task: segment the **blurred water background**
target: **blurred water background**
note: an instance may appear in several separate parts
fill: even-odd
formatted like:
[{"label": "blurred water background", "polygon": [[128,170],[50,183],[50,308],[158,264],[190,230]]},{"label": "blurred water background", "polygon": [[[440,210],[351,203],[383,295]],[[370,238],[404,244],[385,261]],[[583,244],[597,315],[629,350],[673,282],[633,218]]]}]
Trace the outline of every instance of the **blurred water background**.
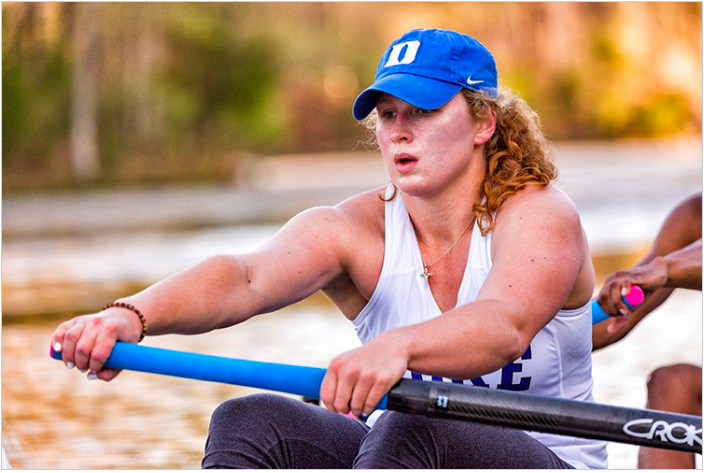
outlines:
[{"label": "blurred water background", "polygon": [[[91,382],[48,358],[48,340],[58,321],[89,311],[214,254],[249,251],[269,239],[290,216],[310,206],[334,204],[353,194],[388,182],[378,156],[357,143],[366,136],[348,115],[354,95],[371,79],[378,57],[388,42],[410,28],[438,26],[468,31],[490,47],[499,63],[502,82],[519,91],[538,111],[555,146],[560,173],[558,185],[576,201],[590,244],[599,286],[610,272],[633,265],[647,250],[669,210],[682,199],[702,189],[701,88],[701,4],[603,4],[341,4],[3,4],[2,401],[2,443],[13,466],[21,468],[199,468],[211,411],[224,400],[254,392],[250,389],[127,372],[111,383]],[[203,335],[147,338],[146,345],[248,359],[325,367],[332,357],[359,344],[351,326],[323,295],[318,294],[299,304],[228,329]],[[677,362],[702,363],[702,293],[680,290],[623,341],[593,355],[596,402],[643,408],[646,376],[656,367]],[[610,444],[610,468],[636,468],[637,446]]]}]

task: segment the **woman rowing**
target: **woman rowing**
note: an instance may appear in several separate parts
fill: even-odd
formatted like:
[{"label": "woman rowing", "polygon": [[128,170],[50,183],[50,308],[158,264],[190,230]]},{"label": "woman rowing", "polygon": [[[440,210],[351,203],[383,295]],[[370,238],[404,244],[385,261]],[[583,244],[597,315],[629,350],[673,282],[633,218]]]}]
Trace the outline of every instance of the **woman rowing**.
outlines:
[{"label": "woman rowing", "polygon": [[380,60],[373,85],[358,95],[352,114],[372,127],[392,185],[353,197],[336,206],[310,209],[291,219],[271,241],[252,254],[215,257],[172,276],[95,314],[78,317],[59,325],[51,342],[63,346],[63,361],[105,381],[115,378],[117,370],[101,369],[116,340],[138,343],[142,334],[201,333],[233,325],[296,302],[322,289],[352,322],[364,346],[337,356],[329,365],[320,393],[327,410],[281,396],[255,395],[225,402],[213,413],[203,467],[360,468],[535,468],[606,467],[605,442],[435,419],[388,411],[371,416],[367,424],[337,413],[371,414],[381,397],[402,377],[431,379],[587,401],[592,401],[590,300],[594,287],[594,275],[586,240],[576,208],[569,198],[550,183],[557,175],[535,115],[518,97],[498,89],[496,63],[488,50],[473,38],[449,30],[412,30],[391,44]]}]

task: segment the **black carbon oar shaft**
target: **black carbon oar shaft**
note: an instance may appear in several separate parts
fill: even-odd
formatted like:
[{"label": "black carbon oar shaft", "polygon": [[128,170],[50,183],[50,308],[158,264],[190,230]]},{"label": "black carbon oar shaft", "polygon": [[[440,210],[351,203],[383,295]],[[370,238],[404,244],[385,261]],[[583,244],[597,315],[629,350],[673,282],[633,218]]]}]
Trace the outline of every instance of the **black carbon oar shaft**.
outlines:
[{"label": "black carbon oar shaft", "polygon": [[696,453],[702,453],[702,417],[642,409],[635,409],[497,390],[438,382],[429,382],[403,379],[388,394],[387,408],[401,412],[481,423],[518,429],[580,437]]}]

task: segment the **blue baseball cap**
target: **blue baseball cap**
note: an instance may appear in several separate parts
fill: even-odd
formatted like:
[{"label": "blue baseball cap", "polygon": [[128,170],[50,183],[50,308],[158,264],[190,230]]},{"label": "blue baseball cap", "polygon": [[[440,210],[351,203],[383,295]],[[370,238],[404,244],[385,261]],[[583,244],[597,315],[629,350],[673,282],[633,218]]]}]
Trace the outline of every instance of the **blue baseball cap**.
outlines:
[{"label": "blue baseball cap", "polygon": [[368,116],[375,107],[379,93],[384,92],[392,95],[419,108],[428,109],[437,109],[447,103],[463,88],[482,91],[492,96],[497,96],[497,71],[495,61],[488,49],[476,40],[467,35],[448,30],[436,29],[416,29],[406,33],[390,45],[383,55],[378,65],[374,83],[358,96],[353,107],[353,116],[360,121]]}]

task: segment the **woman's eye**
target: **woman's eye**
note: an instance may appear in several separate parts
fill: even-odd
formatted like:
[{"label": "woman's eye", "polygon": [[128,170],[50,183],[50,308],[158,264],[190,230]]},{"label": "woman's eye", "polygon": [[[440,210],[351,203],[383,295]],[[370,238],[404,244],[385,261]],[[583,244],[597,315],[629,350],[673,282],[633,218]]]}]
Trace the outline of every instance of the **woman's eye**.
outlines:
[{"label": "woman's eye", "polygon": [[431,115],[434,111],[435,110],[429,109],[422,109],[420,108],[416,110],[419,115],[426,116]]},{"label": "woman's eye", "polygon": [[394,117],[394,112],[392,111],[380,111],[378,115],[383,118],[390,118]]}]

